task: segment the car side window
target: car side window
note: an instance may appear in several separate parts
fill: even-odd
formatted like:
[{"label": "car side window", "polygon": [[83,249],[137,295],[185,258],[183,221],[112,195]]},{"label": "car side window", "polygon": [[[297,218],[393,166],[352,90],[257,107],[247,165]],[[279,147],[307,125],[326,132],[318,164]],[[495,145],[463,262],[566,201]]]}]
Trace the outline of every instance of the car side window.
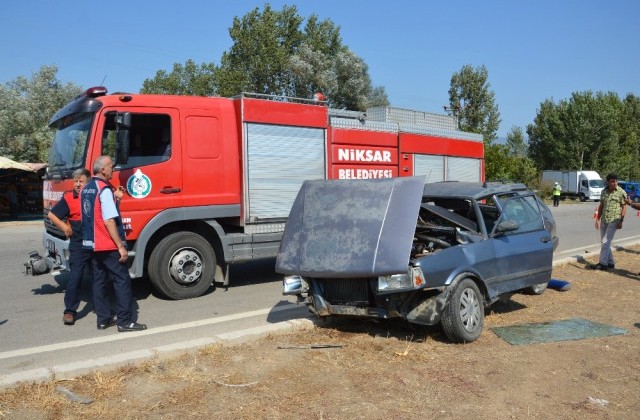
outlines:
[{"label": "car side window", "polygon": [[502,214],[499,221],[512,220],[518,223],[518,229],[512,231],[506,232],[507,235],[511,235],[541,230],[544,230],[544,223],[534,196],[526,196],[522,197],[514,197],[505,202]]},{"label": "car side window", "polygon": [[[120,165],[120,169],[130,168],[147,165],[169,160],[171,156],[171,147],[172,143],[171,134],[171,120],[169,115],[159,114],[140,114],[132,113],[132,120],[130,132],[129,159],[127,163]],[[115,159],[116,126],[115,122],[116,112],[111,112],[106,115],[105,126],[103,131],[102,154],[110,155]]]}]

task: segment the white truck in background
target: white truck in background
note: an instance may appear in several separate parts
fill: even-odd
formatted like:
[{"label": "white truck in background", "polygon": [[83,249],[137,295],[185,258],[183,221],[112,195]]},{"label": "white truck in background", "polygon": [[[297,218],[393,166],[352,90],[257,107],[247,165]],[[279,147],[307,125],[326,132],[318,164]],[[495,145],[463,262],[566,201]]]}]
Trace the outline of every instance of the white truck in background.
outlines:
[{"label": "white truck in background", "polygon": [[557,181],[562,188],[561,198],[567,197],[576,198],[583,202],[587,200],[599,201],[601,193],[605,186],[605,183],[598,173],[594,171],[586,170],[560,171],[561,170],[544,170],[542,174],[542,182],[553,184]]}]

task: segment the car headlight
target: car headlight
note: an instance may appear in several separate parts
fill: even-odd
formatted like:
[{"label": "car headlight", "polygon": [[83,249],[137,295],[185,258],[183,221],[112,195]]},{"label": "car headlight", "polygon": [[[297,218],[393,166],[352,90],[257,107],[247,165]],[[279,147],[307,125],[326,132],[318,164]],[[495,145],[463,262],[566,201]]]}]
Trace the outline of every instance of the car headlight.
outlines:
[{"label": "car headlight", "polygon": [[290,276],[285,276],[283,283],[283,295],[296,295],[308,292],[309,289],[307,281],[300,276],[296,275]]},{"label": "car headlight", "polygon": [[402,289],[409,289],[421,286],[425,284],[423,272],[419,267],[410,267],[407,273],[384,276],[378,277],[378,291],[388,291]]}]

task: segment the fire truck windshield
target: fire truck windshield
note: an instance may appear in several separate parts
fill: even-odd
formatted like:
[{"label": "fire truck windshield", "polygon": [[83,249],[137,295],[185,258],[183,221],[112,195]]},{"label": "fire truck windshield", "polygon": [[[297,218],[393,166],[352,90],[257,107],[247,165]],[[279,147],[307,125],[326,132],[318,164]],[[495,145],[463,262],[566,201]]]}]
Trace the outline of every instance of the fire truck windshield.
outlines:
[{"label": "fire truck windshield", "polygon": [[92,125],[94,113],[77,113],[63,117],[50,126],[56,129],[55,136],[50,151],[48,163],[48,176],[57,176],[63,178],[69,178],[72,171],[77,168],[84,166],[89,133]]}]

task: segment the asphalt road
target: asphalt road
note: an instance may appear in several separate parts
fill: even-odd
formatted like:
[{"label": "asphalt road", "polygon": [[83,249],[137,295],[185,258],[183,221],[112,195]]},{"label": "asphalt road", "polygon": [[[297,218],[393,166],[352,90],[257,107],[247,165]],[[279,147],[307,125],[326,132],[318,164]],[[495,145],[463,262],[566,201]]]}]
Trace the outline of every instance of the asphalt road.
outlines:
[{"label": "asphalt road", "polygon": [[[62,320],[65,274],[57,275],[24,276],[23,265],[32,249],[42,252],[42,224],[38,222],[20,224],[0,222],[0,268],[4,274],[0,278],[0,385],[8,385],[20,380],[35,380],[73,375],[99,366],[118,364],[164,353],[289,327],[293,324],[308,325],[306,308],[295,305],[295,299],[281,295],[281,277],[273,271],[273,259],[234,266],[231,272],[231,280],[229,289],[220,288],[202,297],[190,300],[172,301],[157,296],[146,281],[134,281],[134,293],[140,322],[148,323],[148,331],[133,333],[118,333],[114,327],[101,332],[96,329],[96,319],[90,304],[90,287],[86,283],[78,320],[74,326],[64,326]],[[555,255],[556,260],[582,256],[599,250],[597,233],[594,228],[593,213],[598,203],[564,203],[552,210],[557,220],[560,243]],[[640,218],[630,208],[623,228],[617,235],[616,244],[626,245],[640,241]]]}]

